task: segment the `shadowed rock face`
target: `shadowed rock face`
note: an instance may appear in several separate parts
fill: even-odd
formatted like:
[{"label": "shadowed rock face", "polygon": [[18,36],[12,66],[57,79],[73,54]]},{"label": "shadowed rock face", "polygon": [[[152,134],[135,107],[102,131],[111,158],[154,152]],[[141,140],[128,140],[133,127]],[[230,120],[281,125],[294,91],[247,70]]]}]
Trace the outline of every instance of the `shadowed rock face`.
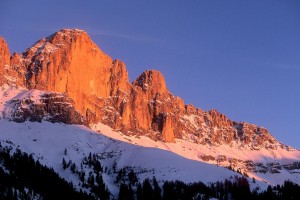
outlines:
[{"label": "shadowed rock face", "polygon": [[[175,138],[191,138],[196,142],[203,144],[219,145],[224,144],[230,145],[239,144],[244,144],[254,149],[265,148],[277,148],[281,145],[262,127],[242,122],[233,122],[224,115],[215,110],[206,112],[191,105],[185,105],[183,100],[175,96],[168,91],[163,75],[155,70],[148,70],[144,72],[133,82],[129,83],[127,69],[122,61],[112,59],[98,48],[84,31],[75,29],[64,29],[40,40],[20,55],[15,52],[9,60],[10,53],[4,40],[0,38],[0,72],[1,84],[8,83],[33,89],[52,91],[68,94],[74,103],[74,107],[86,118],[88,124],[101,122],[128,135],[145,135],[153,139],[168,142],[175,142]],[[11,80],[7,81],[3,76],[8,74]]]},{"label": "shadowed rock face", "polygon": [[43,120],[53,122],[60,122],[68,124],[77,124],[86,125],[85,118],[74,108],[72,99],[71,99],[65,94],[46,92],[48,93],[41,94],[38,99],[24,98],[12,100],[7,103],[11,104],[12,110],[9,114],[11,120],[18,122],[23,122],[27,120],[30,121],[36,121],[40,122]]}]

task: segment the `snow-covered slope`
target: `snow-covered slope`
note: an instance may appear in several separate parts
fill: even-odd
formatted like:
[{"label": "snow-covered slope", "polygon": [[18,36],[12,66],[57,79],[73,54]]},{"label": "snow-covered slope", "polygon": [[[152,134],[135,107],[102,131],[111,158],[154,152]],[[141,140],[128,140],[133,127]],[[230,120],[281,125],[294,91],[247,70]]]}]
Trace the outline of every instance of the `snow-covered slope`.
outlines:
[{"label": "snow-covered slope", "polygon": [[109,127],[100,123],[91,127],[109,137],[133,144],[148,147],[153,147],[172,152],[183,157],[200,162],[204,162],[229,168],[237,171],[248,176],[272,185],[281,184],[286,180],[291,180],[299,184],[300,184],[300,174],[299,176],[300,168],[300,151],[293,149],[289,149],[279,148],[275,150],[268,150],[264,149],[260,150],[255,150],[245,147],[231,147],[227,145],[216,146],[204,145],[192,142],[191,140],[186,140],[176,139],[176,143],[166,143],[159,141],[154,141],[146,137],[142,136],[137,137],[135,136],[132,137],[124,135],[120,132],[115,132]]},{"label": "snow-covered slope", "polygon": [[[62,177],[69,181],[72,181],[78,188],[79,181],[78,177],[73,174],[68,170],[63,170],[62,159],[70,160],[80,166],[83,158],[88,156],[90,152],[102,156],[101,162],[103,166],[112,169],[115,162],[117,170],[125,167],[129,167],[135,170],[138,174],[140,180],[154,176],[160,181],[167,180],[181,180],[185,182],[196,182],[201,181],[206,183],[232,179],[237,173],[224,168],[201,162],[188,159],[171,152],[155,148],[139,146],[113,139],[105,136],[80,125],[68,125],[56,123],[44,122],[40,123],[36,122],[31,122],[17,123],[5,120],[0,120],[0,141],[2,146],[12,146],[33,155],[34,159],[39,159],[41,163],[53,168]],[[116,195],[118,190],[114,183],[116,175],[112,174],[104,174],[104,179],[111,192]],[[266,188],[262,183],[261,187]]]},{"label": "snow-covered slope", "polygon": [[[26,110],[28,105],[43,103],[43,97],[47,92],[4,86],[0,90],[0,140],[2,145],[20,149],[30,154],[47,166],[53,167],[60,175],[70,181],[76,183],[77,187],[81,188],[79,177],[69,170],[64,170],[62,164],[63,159],[74,162],[77,166],[81,166],[84,159],[91,153],[97,155],[103,165],[109,170],[104,173],[103,177],[111,192],[116,195],[118,190],[115,183],[116,171],[127,167],[137,172],[140,180],[154,176],[160,181],[167,180],[181,180],[185,182],[194,182],[201,181],[206,183],[231,179],[237,175],[243,174],[257,179],[256,183],[251,183],[253,189],[257,186],[264,190],[268,184],[274,185],[281,184],[287,179],[300,184],[300,151],[284,146],[273,149],[261,149],[255,150],[249,146],[235,145],[218,145],[200,144],[193,140],[193,135],[182,139],[176,139],[176,143],[167,143],[152,140],[144,136],[129,136],[113,130],[109,127],[100,123],[92,126],[92,130],[84,126],[53,123],[42,121],[41,123],[25,121],[24,123],[16,123],[11,120],[16,109]],[[86,165],[80,168],[87,173],[91,170]],[[46,114],[42,120],[49,120],[53,114]]]}]

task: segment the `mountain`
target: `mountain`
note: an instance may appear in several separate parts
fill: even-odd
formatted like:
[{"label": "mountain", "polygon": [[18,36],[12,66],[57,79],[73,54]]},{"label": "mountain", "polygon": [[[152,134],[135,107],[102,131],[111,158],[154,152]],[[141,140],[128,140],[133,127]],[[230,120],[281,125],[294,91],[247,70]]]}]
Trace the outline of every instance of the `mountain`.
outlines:
[{"label": "mountain", "polygon": [[[67,159],[79,166],[90,153],[102,155],[100,160],[108,169],[115,168],[119,169],[128,168],[143,171],[137,175],[140,179],[151,178],[153,174],[161,181],[178,179],[187,182],[202,181],[206,184],[243,175],[256,179],[258,183],[252,185],[252,189],[257,186],[264,190],[268,184],[281,184],[288,179],[299,184],[300,152],[276,140],[265,128],[245,122],[232,121],[216,110],[204,111],[191,105],[186,105],[182,99],[173,95],[167,88],[163,75],[158,70],[146,70],[130,84],[125,64],[119,60],[114,60],[104,53],[99,48],[84,31],[76,29],[63,29],[38,41],[21,54],[15,53],[11,55],[5,40],[0,37],[0,110],[0,129],[4,131],[0,135],[0,139],[5,145],[15,149],[19,146],[24,151],[33,155],[44,164],[53,168],[59,175],[76,184],[78,188],[82,188],[75,175],[68,177],[69,171],[61,170],[61,159]],[[116,196],[116,185],[111,177],[116,178],[116,172],[111,174],[103,174],[103,178],[108,185],[109,190]],[[84,125],[94,130],[94,132],[82,126],[55,124],[56,123]],[[64,148],[72,154],[67,156],[63,154]],[[49,155],[48,149],[54,149]],[[85,171],[92,171],[88,167]]]},{"label": "mountain", "polygon": [[124,63],[118,60],[113,60],[107,55],[103,53],[84,31],[75,29],[63,29],[37,42],[20,55],[15,52],[9,60],[9,51],[5,41],[1,38],[1,53],[5,59],[1,66],[4,76],[1,81],[32,89],[42,90],[65,93],[74,101],[74,106],[87,121],[88,126],[100,122],[122,132],[127,135],[146,135],[152,139],[168,142],[175,142],[175,138],[181,139],[187,137],[193,137],[198,143],[215,145],[226,144],[230,146],[237,144],[243,144],[255,149],[267,148],[265,149],[289,148],[278,143],[265,128],[242,122],[234,122],[216,110],[204,111],[191,105],[185,105],[183,100],[175,96],[168,91],[163,75],[155,70],[148,70],[144,72],[133,82],[129,83],[127,70]]}]

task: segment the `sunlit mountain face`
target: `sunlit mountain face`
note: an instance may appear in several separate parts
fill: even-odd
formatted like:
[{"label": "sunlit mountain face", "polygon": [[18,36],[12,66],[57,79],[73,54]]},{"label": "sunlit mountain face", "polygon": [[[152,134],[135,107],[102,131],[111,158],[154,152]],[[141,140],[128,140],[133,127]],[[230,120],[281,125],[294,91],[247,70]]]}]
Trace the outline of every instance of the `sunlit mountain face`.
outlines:
[{"label": "sunlit mountain face", "polygon": [[[227,195],[243,200],[243,194],[253,195],[258,193],[265,198],[270,198],[264,192],[268,187],[269,195],[285,196],[285,187],[298,191],[300,163],[300,152],[292,147],[282,144],[263,127],[245,122],[232,121],[216,110],[205,111],[192,105],[186,105],[182,99],[173,95],[168,89],[163,74],[156,70],[146,70],[130,84],[125,64],[119,60],[114,60],[107,55],[93,42],[85,31],[76,29],[63,29],[40,40],[20,54],[15,53],[11,55],[5,40],[0,36],[0,140],[1,144],[0,175],[11,180],[23,179],[22,186],[16,186],[13,180],[11,185],[7,184],[0,194],[1,198],[26,196],[33,199],[41,199],[49,194],[46,187],[38,187],[40,179],[27,180],[26,173],[15,166],[23,165],[28,167],[36,177],[42,175],[34,172],[45,170],[45,177],[55,181],[69,192],[69,197],[85,199],[112,199],[116,198],[139,199],[138,195],[146,195],[150,191],[152,199],[162,198],[168,194],[168,188],[180,188],[182,199],[223,198]],[[189,193],[190,188],[197,187],[202,188]],[[235,191],[242,191],[240,187],[246,188],[244,194]],[[271,188],[277,185],[284,185],[277,188]],[[54,191],[52,198],[57,198]]]}]

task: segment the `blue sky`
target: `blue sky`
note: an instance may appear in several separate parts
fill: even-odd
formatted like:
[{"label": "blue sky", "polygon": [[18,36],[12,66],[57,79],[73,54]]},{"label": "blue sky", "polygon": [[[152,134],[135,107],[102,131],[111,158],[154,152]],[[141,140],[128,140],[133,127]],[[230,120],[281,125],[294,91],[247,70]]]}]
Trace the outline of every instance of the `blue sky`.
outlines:
[{"label": "blue sky", "polygon": [[0,33],[7,41],[11,51],[21,52],[38,40],[57,31],[62,28],[77,28],[86,30],[101,49],[113,58],[121,59],[126,63],[131,82],[146,69],[157,69],[164,74],[169,90],[177,96],[182,97],[187,104],[192,104],[205,110],[216,109],[225,114],[233,120],[250,122],[265,127],[278,139],[284,143],[300,149],[300,28],[300,0],[247,0],[159,1],[132,0],[126,1],[105,0],[101,1],[35,1],[31,0],[23,1],[13,1],[0,1]]}]

